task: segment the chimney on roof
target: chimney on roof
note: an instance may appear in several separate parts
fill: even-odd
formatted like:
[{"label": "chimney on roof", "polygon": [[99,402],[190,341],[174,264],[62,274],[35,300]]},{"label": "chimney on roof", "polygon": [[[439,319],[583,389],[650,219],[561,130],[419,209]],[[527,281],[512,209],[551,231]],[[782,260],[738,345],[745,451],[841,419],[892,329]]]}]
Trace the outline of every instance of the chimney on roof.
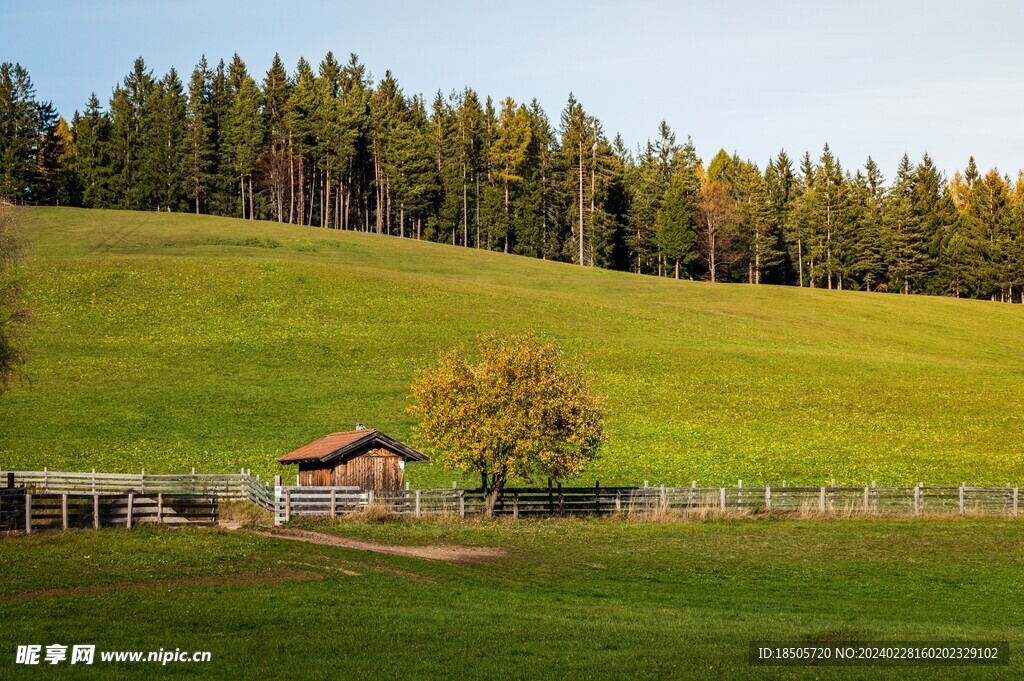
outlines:
[{"label": "chimney on roof", "polygon": [[359,431],[366,430],[366,428],[363,423],[357,423],[356,426],[356,430]]}]

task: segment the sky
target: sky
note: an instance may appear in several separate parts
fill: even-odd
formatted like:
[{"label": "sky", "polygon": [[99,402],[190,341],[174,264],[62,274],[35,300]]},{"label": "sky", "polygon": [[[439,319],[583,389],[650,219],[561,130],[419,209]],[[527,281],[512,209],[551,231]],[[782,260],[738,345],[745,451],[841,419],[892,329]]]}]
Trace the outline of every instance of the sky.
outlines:
[{"label": "sky", "polygon": [[1024,4],[1007,1],[731,1],[704,2],[511,0],[496,2],[303,1],[299,0],[60,1],[0,0],[0,61],[16,61],[28,68],[40,98],[52,101],[67,118],[95,91],[103,103],[140,54],[159,75],[176,66],[185,81],[200,55],[228,61],[235,51],[261,77],[277,51],[291,69],[302,55],[316,65],[329,50],[342,61],[354,51],[377,79],[390,69],[407,95],[445,93],[468,85],[484,95],[527,101],[537,98],[555,123],[571,91],[612,137],[618,131],[631,149],[653,137],[664,118],[683,141],[689,134],[706,161],[720,148],[762,165],[782,148],[794,158],[809,150],[816,157],[827,142],[846,167],[861,166],[870,154],[890,179],[904,152],[916,161],[927,151],[948,174],[964,166],[972,154],[982,170],[994,167],[1014,177],[1024,165],[1024,87],[1019,36],[1024,25]]}]

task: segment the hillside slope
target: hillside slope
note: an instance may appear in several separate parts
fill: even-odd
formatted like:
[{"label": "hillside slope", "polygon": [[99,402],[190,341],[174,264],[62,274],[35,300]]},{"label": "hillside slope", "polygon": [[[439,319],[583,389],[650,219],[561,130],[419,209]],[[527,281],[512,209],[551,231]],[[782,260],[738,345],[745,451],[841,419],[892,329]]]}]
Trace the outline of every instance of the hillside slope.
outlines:
[{"label": "hillside slope", "polygon": [[[323,434],[364,422],[402,438],[410,435],[406,386],[415,369],[434,360],[438,351],[490,330],[511,331],[531,328],[560,340],[571,353],[584,356],[611,405],[608,448],[582,480],[607,484],[717,482],[862,483],[1018,483],[1022,481],[1021,434],[1024,430],[1024,309],[1018,306],[937,298],[680,282],[393,238],[200,216],[40,208],[26,210],[24,227],[32,248],[25,278],[36,317],[26,383],[0,399],[0,467],[137,471],[234,470],[243,466],[270,475],[274,457]],[[450,484],[452,474],[431,466],[410,469],[413,485]]]}]

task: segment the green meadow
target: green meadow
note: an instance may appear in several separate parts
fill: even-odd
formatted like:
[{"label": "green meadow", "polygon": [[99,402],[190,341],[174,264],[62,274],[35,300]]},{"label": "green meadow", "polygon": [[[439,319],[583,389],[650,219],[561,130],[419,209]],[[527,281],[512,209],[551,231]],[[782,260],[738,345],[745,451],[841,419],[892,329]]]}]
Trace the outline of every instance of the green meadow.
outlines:
[{"label": "green meadow", "polygon": [[[590,679],[1019,678],[1023,674],[1020,583],[1023,548],[1018,523],[1006,520],[786,520],[716,519],[698,522],[627,522],[607,519],[485,522],[316,523],[310,529],[392,544],[489,546],[506,550],[507,555],[470,563],[448,563],[263,537],[239,531],[153,528],[45,533],[0,540],[0,677],[129,678],[153,677],[357,679]],[[750,667],[746,655],[752,639],[795,641],[1009,641],[1009,667]],[[209,664],[102,664],[33,668],[14,665],[16,645],[95,644],[98,651],[211,651]]]},{"label": "green meadow", "polygon": [[[434,361],[438,352],[489,331],[534,331],[559,341],[571,357],[585,360],[597,385],[609,397],[608,444],[580,482],[610,484],[768,483],[839,484],[1024,484],[1024,310],[1021,306],[943,298],[676,281],[382,236],[202,216],[34,207],[23,212],[24,235],[30,247],[24,278],[36,319],[27,342],[26,380],[0,399],[0,466],[4,469],[98,470],[130,472],[231,471],[244,467],[267,476],[281,471],[273,459],[317,437],[362,422],[404,439],[413,435],[406,388],[415,370]],[[431,464],[408,469],[413,486],[449,485],[456,475]]]}]

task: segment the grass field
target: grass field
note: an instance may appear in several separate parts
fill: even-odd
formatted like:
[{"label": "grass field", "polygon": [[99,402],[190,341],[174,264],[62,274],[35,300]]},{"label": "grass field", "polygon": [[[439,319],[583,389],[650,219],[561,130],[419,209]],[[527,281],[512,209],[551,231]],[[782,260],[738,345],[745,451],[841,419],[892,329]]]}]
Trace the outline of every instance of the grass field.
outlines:
[{"label": "grass field", "polygon": [[[764,483],[853,484],[1024,483],[1021,435],[1024,430],[1024,309],[1018,306],[938,298],[680,282],[392,238],[187,215],[40,208],[26,210],[25,231],[32,248],[25,278],[37,321],[32,333],[26,384],[0,399],[0,467],[152,472],[236,470],[243,466],[268,475],[277,470],[272,458],[322,435],[362,421],[403,439],[410,435],[406,387],[413,372],[445,349],[483,332],[531,329],[560,340],[571,354],[586,357],[598,386],[610,396],[609,446],[581,481],[608,484],[683,484]],[[453,475],[434,466],[412,467],[413,485],[449,485]]]},{"label": "grass field", "polygon": [[[391,543],[481,545],[508,549],[508,556],[474,563],[446,563],[274,539],[220,530],[170,530],[147,528],[40,534],[0,540],[0,678],[17,678],[16,672],[41,671],[15,667],[13,650],[18,644],[96,644],[98,650],[183,650],[212,652],[210,665],[173,664],[158,671],[169,676],[200,675],[210,678],[525,678],[965,678],[1020,678],[1024,657],[1011,655],[1011,667],[965,669],[953,667],[749,668],[746,656],[750,640],[1009,640],[1012,648],[1023,643],[1020,594],[1024,544],[1018,523],[967,519],[924,522],[884,520],[722,520],[641,524],[612,520],[438,523],[409,521],[390,525],[345,524],[313,526],[321,531]],[[74,668],[65,663],[57,670],[62,677],[139,678],[157,673],[153,666],[124,664]]]}]

